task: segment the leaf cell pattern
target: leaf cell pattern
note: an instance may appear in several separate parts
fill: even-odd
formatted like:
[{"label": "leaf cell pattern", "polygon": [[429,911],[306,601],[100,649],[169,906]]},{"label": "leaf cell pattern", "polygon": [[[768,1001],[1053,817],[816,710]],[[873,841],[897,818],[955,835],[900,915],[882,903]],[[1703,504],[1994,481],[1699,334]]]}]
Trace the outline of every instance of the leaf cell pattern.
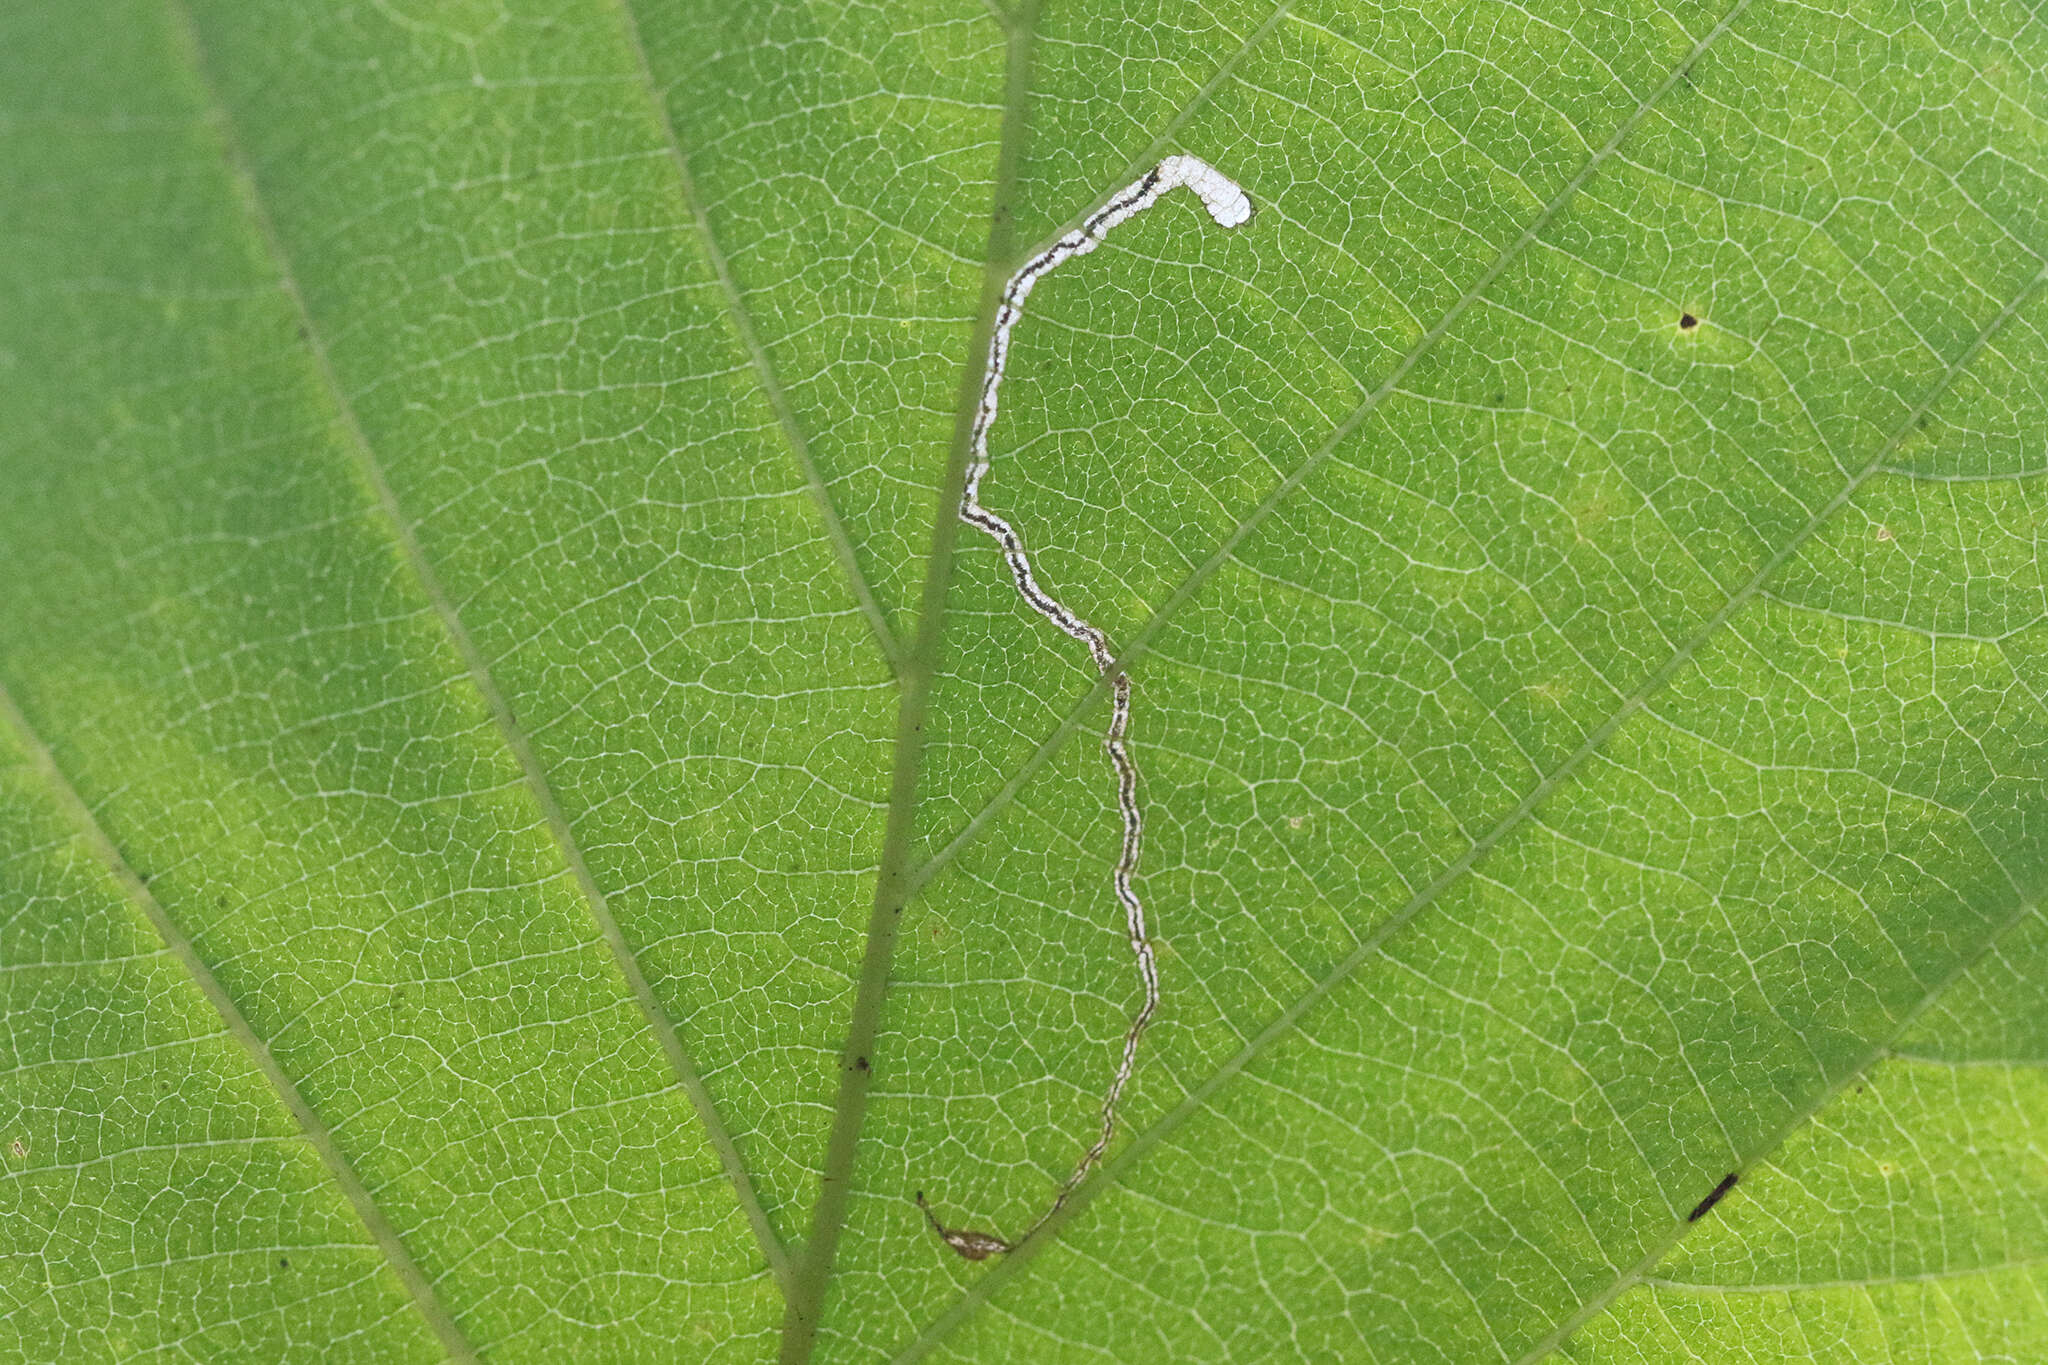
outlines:
[{"label": "leaf cell pattern", "polygon": [[[2027,1360],[2048,1353],[2043,1166],[2048,528],[2048,29],[2025,3],[1365,5],[1332,0],[654,4],[642,0],[98,0],[0,15],[0,1265],[0,1358],[824,1360]],[[1196,147],[1258,200],[1257,232],[1184,232],[1152,213],[1035,290],[1003,383],[1003,511],[1146,700],[1146,895],[1175,911],[1151,941],[1171,981],[1103,1164],[1029,1243],[980,1265],[940,1255],[907,1192],[944,1170],[947,1207],[979,1222],[1036,1206],[1090,1141],[1105,1039],[1127,1024],[1125,934],[1089,912],[1119,860],[1094,748],[1116,681],[1034,636],[995,548],[956,522],[983,359],[1004,282],[1082,206]],[[864,940],[877,896],[902,907],[874,954]],[[870,998],[873,1046],[843,1047]]]}]

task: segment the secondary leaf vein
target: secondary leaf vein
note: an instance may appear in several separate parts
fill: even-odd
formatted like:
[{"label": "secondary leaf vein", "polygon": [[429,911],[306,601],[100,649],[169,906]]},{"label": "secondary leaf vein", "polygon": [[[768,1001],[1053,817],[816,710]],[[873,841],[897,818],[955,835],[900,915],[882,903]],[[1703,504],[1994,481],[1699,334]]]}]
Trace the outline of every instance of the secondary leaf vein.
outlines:
[{"label": "secondary leaf vein", "polygon": [[225,1031],[248,1055],[355,1212],[423,1318],[453,1360],[473,1364],[479,1358],[460,1325],[443,1304],[371,1192],[342,1153],[332,1130],[308,1103],[185,934],[129,864],[55,760],[54,754],[38,735],[4,686],[0,686],[0,724],[12,730],[32,763],[85,842],[144,915],[171,956],[179,963],[223,1022]]},{"label": "secondary leaf vein", "polygon": [[903,648],[860,566],[852,542],[777,373],[755,329],[747,302],[715,233],[706,205],[698,190],[665,97],[654,74],[631,0],[617,0],[620,20],[645,92],[662,130],[684,202],[695,223],[729,315],[759,383],[822,518],[833,552],[891,670],[900,676],[904,667]]},{"label": "secondary leaf vein", "polygon": [[716,1111],[707,1085],[687,1052],[593,876],[533,748],[492,676],[487,660],[466,629],[407,518],[328,355],[320,329],[298,285],[289,255],[262,199],[255,173],[241,146],[226,103],[211,76],[198,27],[183,0],[166,0],[174,23],[184,37],[189,61],[203,90],[248,217],[271,258],[281,288],[295,309],[303,338],[322,385],[333,404],[350,453],[392,531],[404,561],[421,586],[493,720],[509,752],[642,1015],[705,1130],[771,1271],[786,1284],[791,1269],[788,1255],[755,1192],[731,1132]]}]

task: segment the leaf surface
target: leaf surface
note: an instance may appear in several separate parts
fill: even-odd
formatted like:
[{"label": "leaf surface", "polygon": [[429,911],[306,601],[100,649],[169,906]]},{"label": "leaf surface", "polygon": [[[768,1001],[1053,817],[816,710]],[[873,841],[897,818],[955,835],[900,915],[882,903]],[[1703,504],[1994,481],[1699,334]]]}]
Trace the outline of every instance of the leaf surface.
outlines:
[{"label": "leaf surface", "polygon": [[[2048,422],[2048,31],[2026,6],[1161,5],[99,0],[0,18],[0,1103],[0,1355],[40,1358],[1079,1360],[1997,1360],[2048,1353],[2045,1197],[2048,584],[2040,568]],[[1020,1233],[1088,1144],[1138,985],[1109,881],[1119,838],[1093,666],[1019,599],[993,544],[952,518],[995,294],[1018,261],[1172,151],[1202,156],[1245,185],[1257,216],[1226,233],[1176,193],[1040,283],[1013,338],[983,500],[1021,528],[1043,581],[1114,640],[1133,680],[1148,904],[1164,990],[1107,1164],[1025,1248],[976,1265],[935,1242],[910,1196],[964,1225]]]}]

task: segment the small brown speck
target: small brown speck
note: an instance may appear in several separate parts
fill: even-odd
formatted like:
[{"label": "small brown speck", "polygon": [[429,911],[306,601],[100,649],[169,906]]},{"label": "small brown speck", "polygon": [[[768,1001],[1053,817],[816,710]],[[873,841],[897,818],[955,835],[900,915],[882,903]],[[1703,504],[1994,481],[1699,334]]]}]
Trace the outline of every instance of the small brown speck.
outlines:
[{"label": "small brown speck", "polygon": [[1894,541],[1894,535],[1887,526],[1877,525],[1875,532],[1875,539],[1880,542],[1890,542]]},{"label": "small brown speck", "polygon": [[1679,323],[1679,329],[1689,331],[1695,329],[1699,324],[1700,318],[1688,312],[1682,314]]},{"label": "small brown speck", "polygon": [[28,1153],[28,1147],[24,1141],[18,1138],[10,1144],[11,1154],[18,1159],[25,1158]]},{"label": "small brown speck", "polygon": [[1688,1216],[1688,1223],[1697,1222],[1715,1207],[1736,1184],[1739,1177],[1738,1172],[1728,1172],[1715,1187],[1692,1211]]},{"label": "small brown speck", "polygon": [[870,1071],[870,1064],[868,1060],[865,1056],[856,1056],[854,1063],[854,1067],[858,1072],[866,1073]]}]

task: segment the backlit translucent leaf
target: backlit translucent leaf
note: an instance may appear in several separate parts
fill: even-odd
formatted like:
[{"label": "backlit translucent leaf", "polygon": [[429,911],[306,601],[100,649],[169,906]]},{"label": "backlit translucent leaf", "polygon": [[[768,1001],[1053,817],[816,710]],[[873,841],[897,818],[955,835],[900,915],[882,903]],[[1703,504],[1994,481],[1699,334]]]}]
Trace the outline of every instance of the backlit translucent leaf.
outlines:
[{"label": "backlit translucent leaf", "polygon": [[[509,0],[96,0],[0,14],[0,1358],[718,1360],[2026,1361],[2048,1356],[2048,1072],[2048,575],[2048,29],[2027,5],[1075,3]],[[1257,216],[1227,233],[1175,194],[1045,280],[1015,333],[983,500],[1021,528],[1043,579],[1124,651],[1147,824],[1142,870],[1165,993],[1105,1168],[1020,1252],[970,1264],[935,1241],[911,1199],[1008,1235],[1031,1224],[1088,1141],[1138,985],[1108,882],[1118,843],[1095,669],[1019,599],[992,544],[952,518],[994,295],[1019,260],[1172,151],[1201,155],[1245,186]]]}]

